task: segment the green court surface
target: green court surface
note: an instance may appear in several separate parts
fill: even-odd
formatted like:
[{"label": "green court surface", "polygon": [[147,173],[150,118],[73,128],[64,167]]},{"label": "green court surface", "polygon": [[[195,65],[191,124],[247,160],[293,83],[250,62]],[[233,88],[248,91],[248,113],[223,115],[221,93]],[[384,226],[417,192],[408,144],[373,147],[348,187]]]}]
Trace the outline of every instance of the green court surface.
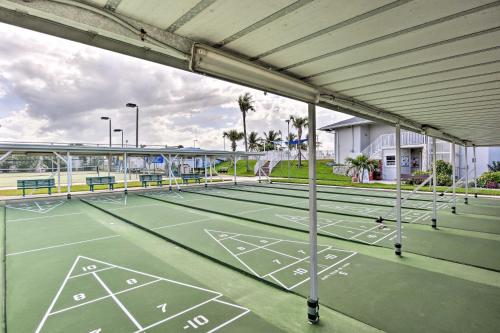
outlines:
[{"label": "green court surface", "polygon": [[109,216],[96,216],[93,208],[77,200],[48,200],[13,201],[6,204],[7,242],[7,291],[6,295],[7,313],[6,325],[8,332],[88,332],[92,333],[117,332],[256,332],[284,332],[254,314],[247,308],[237,304],[219,292],[207,289],[198,281],[170,266],[165,260],[148,252],[147,246],[140,246],[142,242],[132,242],[112,230],[113,225],[124,223]]},{"label": "green court surface", "polygon": [[[258,192],[247,192],[230,190],[224,187],[212,187],[207,189],[201,188],[194,188],[186,191],[217,197],[266,204],[270,204],[287,208],[296,208],[308,210],[308,200],[306,197],[302,198],[296,198],[280,195],[262,194]],[[495,216],[458,213],[454,214],[445,210],[438,210],[438,226],[466,230],[497,234],[500,234],[500,217]],[[388,220],[395,220],[394,208],[343,202],[318,201],[318,212],[327,213],[333,213],[341,215],[360,217],[366,217],[376,219],[381,216]],[[418,210],[406,208],[402,210],[402,221],[406,223],[426,224],[430,225],[432,214],[431,210]]]},{"label": "green court surface", "polygon": [[[318,245],[320,303],[385,332],[469,332],[474,331],[495,332],[500,324],[500,288],[474,282],[369,256],[335,246],[335,240],[331,239]],[[301,233],[284,236],[274,227],[244,221],[215,214],[197,216],[201,212],[163,202],[152,207],[153,199],[129,194],[127,198],[119,195],[90,196],[83,199],[91,205],[145,231],[197,253],[220,264],[257,279],[305,297],[308,293],[309,254],[306,235]],[[194,199],[184,201],[194,203],[203,199]],[[182,197],[184,193],[171,194]],[[160,219],[165,225],[159,227]]]},{"label": "green court surface", "polygon": [[[403,230],[403,250],[419,254],[494,270],[500,271],[500,236],[493,239],[481,237],[477,233],[459,234],[453,233],[445,229],[434,230],[426,226],[411,224],[405,224]],[[237,201],[224,198],[200,195],[199,193],[185,192],[149,191],[146,196],[186,207],[190,207],[235,218],[303,231],[308,231],[308,212],[303,210],[243,201]],[[396,235],[395,223],[389,222],[382,226],[372,219],[326,213],[318,213],[318,233],[322,235],[350,240],[367,244],[393,248]],[[467,244],[466,248],[462,244]]]}]

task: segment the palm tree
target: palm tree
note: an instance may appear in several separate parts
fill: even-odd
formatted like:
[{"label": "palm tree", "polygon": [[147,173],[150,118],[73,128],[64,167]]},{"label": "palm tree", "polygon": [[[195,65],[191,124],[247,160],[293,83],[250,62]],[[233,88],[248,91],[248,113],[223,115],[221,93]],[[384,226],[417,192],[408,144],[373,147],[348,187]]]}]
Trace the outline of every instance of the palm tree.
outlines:
[{"label": "palm tree", "polygon": [[293,128],[294,126],[297,130],[297,136],[298,142],[297,146],[298,150],[298,166],[300,167],[302,166],[301,161],[302,163],[302,155],[300,147],[302,135],[302,129],[308,127],[308,118],[306,117],[300,117],[291,115],[290,118]]},{"label": "palm tree", "polygon": [[[247,136],[246,127],[246,116],[249,111],[254,111],[255,113],[254,102],[251,95],[251,94],[247,92],[243,95],[238,96],[238,102],[240,110],[242,114],[243,120],[243,131],[244,135],[245,151],[246,153],[248,150]],[[248,156],[246,159],[246,171],[250,171],[249,166]]]},{"label": "palm tree", "polygon": [[290,151],[293,147],[291,143],[290,142],[294,141],[297,137],[295,133],[289,133],[287,138],[288,146],[288,147]]},{"label": "palm tree", "polygon": [[269,147],[268,150],[274,150],[275,146],[274,141],[278,140],[279,138],[279,132],[273,130],[269,130],[266,134],[266,132],[264,132],[264,138],[265,142],[264,143],[266,147]]},{"label": "palm tree", "polygon": [[360,183],[363,183],[363,177],[365,170],[369,171],[369,172],[375,169],[375,161],[370,159],[364,155],[360,155],[355,158],[353,158],[349,157],[345,159],[345,163],[346,163],[348,167],[347,172],[353,171],[355,175],[359,180]]},{"label": "palm tree", "polygon": [[259,137],[257,132],[253,131],[249,133],[248,140],[248,144],[250,151],[257,151],[260,143],[262,139]]},{"label": "palm tree", "polygon": [[223,135],[227,137],[231,142],[231,147],[233,152],[236,151],[237,146],[236,142],[241,140],[244,138],[244,134],[243,132],[239,132],[235,129],[233,129],[223,133]]}]

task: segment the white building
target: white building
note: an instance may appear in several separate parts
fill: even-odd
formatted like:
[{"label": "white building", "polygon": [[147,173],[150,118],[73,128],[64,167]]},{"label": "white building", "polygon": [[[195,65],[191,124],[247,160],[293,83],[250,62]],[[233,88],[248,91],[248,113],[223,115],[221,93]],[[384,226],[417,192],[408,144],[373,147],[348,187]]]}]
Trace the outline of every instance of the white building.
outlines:
[{"label": "white building", "polygon": [[[342,164],[347,157],[355,157],[361,154],[378,161],[381,169],[381,179],[386,180],[394,180],[396,173],[395,148],[395,129],[391,126],[356,117],[347,119],[318,129],[334,134],[335,161]],[[430,155],[432,151],[431,139],[427,135],[401,130],[401,175],[409,175],[418,170],[427,170],[431,168],[431,162]],[[477,159],[477,176],[488,170],[487,165],[494,161],[500,161],[500,147],[477,147],[476,151]],[[456,172],[458,177],[465,177],[465,147],[456,145]],[[451,143],[437,139],[437,159],[451,162]],[[473,176],[473,152],[470,146],[468,153],[470,175]]]}]

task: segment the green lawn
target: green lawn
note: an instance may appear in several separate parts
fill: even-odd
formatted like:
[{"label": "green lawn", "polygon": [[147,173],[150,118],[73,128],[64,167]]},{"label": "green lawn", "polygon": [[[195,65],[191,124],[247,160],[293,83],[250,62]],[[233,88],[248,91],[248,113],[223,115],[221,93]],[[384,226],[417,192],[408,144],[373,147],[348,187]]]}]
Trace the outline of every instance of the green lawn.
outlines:
[{"label": "green lawn", "polygon": [[[249,160],[249,171],[246,170],[246,160],[241,160],[237,161],[237,176],[255,176],[254,172],[254,168],[256,163],[256,160]],[[216,166],[216,170],[218,173],[221,168],[228,168],[228,169],[227,173],[231,175],[233,174],[234,170],[234,166],[232,162],[233,161],[226,161],[221,163]]]},{"label": "green lawn", "polygon": [[[353,183],[349,180],[341,181],[343,180],[326,180],[318,178],[317,185],[346,186],[364,188],[396,189],[396,184],[374,183]],[[292,179],[288,180],[287,178],[273,178],[272,181],[275,182],[286,182],[304,184],[308,184],[308,179]],[[485,195],[495,195],[500,196],[500,190],[492,189],[488,189],[478,188],[478,194]],[[412,190],[416,188],[416,186],[410,185],[403,185],[400,187],[404,190]],[[432,192],[432,188],[428,186],[425,186],[419,190],[427,192]],[[449,187],[439,186],[437,188],[438,191],[444,191]],[[457,188],[456,191],[458,193],[465,193],[465,188]],[[474,188],[469,188],[469,194],[474,194]],[[450,193],[450,190],[447,192]]]},{"label": "green lawn", "polygon": [[[343,181],[350,182],[350,177],[342,175],[334,174],[332,170],[332,166],[326,165],[332,160],[318,160],[316,163],[317,180]],[[298,168],[298,161],[291,161],[290,176],[291,178],[306,179],[308,178],[308,161],[302,161],[302,166]],[[271,177],[288,177],[288,161],[283,161],[278,163],[271,173]]]}]

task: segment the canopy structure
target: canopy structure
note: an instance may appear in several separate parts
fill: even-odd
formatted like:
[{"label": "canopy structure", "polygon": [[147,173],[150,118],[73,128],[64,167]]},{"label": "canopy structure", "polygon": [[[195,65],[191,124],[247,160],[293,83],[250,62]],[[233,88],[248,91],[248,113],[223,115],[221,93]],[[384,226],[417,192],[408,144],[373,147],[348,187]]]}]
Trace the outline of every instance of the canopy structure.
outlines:
[{"label": "canopy structure", "polygon": [[[316,105],[367,119],[392,124],[396,129],[396,160],[400,160],[400,132],[402,128],[453,142],[453,152],[456,144],[474,147],[500,145],[500,1],[484,0],[456,1],[392,0],[275,0],[236,1],[216,0],[85,0],[0,0],[0,21],[178,68],[214,77],[288,97],[308,103],[309,149],[315,152],[316,138]],[[316,323],[319,319],[317,236],[316,165],[315,154],[309,154],[310,295],[307,302],[309,322]],[[398,256],[402,254],[400,163],[397,163],[397,188],[396,211],[398,229],[395,251]],[[453,177],[453,208],[455,204],[455,177]],[[434,201],[436,193],[434,181]]]},{"label": "canopy structure", "polygon": [[400,125],[404,128],[463,144],[482,146],[500,145],[500,44],[500,2],[488,0],[455,1],[389,0],[370,1],[290,0],[271,1],[175,0],[138,1],[132,0],[0,0],[0,21],[20,26],[186,70],[190,70],[286,96],[365,118]]}]

